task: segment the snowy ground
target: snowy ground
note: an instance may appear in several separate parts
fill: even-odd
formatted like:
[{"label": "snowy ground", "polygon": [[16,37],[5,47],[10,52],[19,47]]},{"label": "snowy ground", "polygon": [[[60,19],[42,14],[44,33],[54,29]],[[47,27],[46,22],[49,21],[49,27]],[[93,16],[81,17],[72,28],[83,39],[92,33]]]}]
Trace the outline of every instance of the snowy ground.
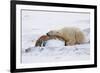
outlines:
[{"label": "snowy ground", "polygon": [[[89,43],[90,35],[90,17],[89,13],[66,13],[60,12],[62,13],[58,12],[59,13],[55,12],[50,12],[34,11],[22,11],[22,50],[21,48],[22,52],[22,58],[21,56],[22,60],[22,63],[26,64],[27,63],[33,63],[40,62],[38,63],[47,62],[55,62],[70,61],[74,61],[79,60],[77,61],[84,60],[89,60],[90,58],[90,41]],[[36,41],[40,36],[53,29],[58,29],[62,27],[62,26],[66,27],[67,26],[76,26],[83,30],[85,32],[88,42],[88,43],[81,44],[79,45],[67,46],[63,46],[63,42],[59,41],[58,42],[56,41],[52,43],[50,43],[50,40],[47,44],[46,47],[36,47],[34,46]],[[54,45],[52,46],[50,48],[50,45]]]},{"label": "snowy ground", "polygon": [[89,59],[90,55],[90,47],[89,49],[90,45],[88,44],[84,44],[80,45],[71,46],[57,47],[59,48],[55,47],[57,48],[47,47],[31,47],[29,51],[25,52],[23,52],[22,57],[22,63],[32,63],[41,62],[39,63],[46,62],[57,62],[68,61],[83,60],[89,60],[90,58]]}]

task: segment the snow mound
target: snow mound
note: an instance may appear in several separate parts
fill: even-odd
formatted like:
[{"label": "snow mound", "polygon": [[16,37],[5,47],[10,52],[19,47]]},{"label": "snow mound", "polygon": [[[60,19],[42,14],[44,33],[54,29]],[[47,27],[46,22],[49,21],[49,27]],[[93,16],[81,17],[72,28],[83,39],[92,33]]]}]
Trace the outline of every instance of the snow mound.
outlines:
[{"label": "snow mound", "polygon": [[46,42],[45,47],[61,47],[65,45],[65,42],[58,39],[54,40],[56,39],[52,39],[47,41]]}]

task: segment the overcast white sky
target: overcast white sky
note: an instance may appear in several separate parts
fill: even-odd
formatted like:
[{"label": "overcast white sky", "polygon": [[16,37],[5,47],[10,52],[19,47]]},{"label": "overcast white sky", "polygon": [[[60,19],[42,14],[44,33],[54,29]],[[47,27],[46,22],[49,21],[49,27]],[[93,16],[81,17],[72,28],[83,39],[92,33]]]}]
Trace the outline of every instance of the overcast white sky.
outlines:
[{"label": "overcast white sky", "polygon": [[22,32],[27,32],[31,31],[32,33],[32,29],[35,34],[35,32],[39,33],[42,32],[40,33],[45,32],[46,32],[53,29],[58,29],[62,27],[69,26],[75,26],[83,29],[84,28],[88,28],[90,24],[90,14],[88,13],[82,13],[68,12],[59,12],[45,11],[34,11],[30,10],[32,11],[26,10],[22,10]]}]

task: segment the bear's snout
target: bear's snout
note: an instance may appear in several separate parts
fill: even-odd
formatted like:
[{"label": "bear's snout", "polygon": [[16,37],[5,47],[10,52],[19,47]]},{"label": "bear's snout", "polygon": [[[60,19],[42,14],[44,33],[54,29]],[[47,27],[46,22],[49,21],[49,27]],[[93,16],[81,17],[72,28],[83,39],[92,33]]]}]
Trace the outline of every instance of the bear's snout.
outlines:
[{"label": "bear's snout", "polygon": [[50,36],[48,35],[50,34],[46,33],[47,36]]},{"label": "bear's snout", "polygon": [[46,33],[48,35],[46,36],[50,36],[54,35],[53,31],[50,31]]}]

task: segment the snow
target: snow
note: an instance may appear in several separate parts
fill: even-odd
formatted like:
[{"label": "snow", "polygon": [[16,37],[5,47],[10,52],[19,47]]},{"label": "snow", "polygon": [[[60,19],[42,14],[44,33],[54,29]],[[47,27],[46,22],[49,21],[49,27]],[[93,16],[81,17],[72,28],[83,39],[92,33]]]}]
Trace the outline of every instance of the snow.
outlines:
[{"label": "snow", "polygon": [[45,45],[45,47],[61,47],[65,45],[65,42],[57,39],[56,40],[54,39],[50,39],[52,40],[48,40]]},{"label": "snow", "polygon": [[29,51],[24,51],[22,57],[22,63],[37,63],[40,62],[38,63],[47,62],[55,62],[66,61],[70,61],[85,60],[89,60],[90,58],[90,47],[89,49],[90,45],[88,44],[84,44],[80,45],[69,46],[57,47],[32,47],[29,49],[28,47]]},{"label": "snow", "polygon": [[[51,12],[35,11],[28,11],[22,10],[22,40],[22,46],[21,50],[22,50],[21,56],[22,63],[26,64],[27,63],[37,63],[50,62],[54,62],[71,61],[90,60],[90,14],[88,13],[77,13],[71,12],[73,13],[65,12]],[[53,40],[55,39],[49,40],[48,40],[45,46],[46,47],[35,47],[36,40],[42,35],[44,35],[49,31],[53,29],[58,29],[62,27],[66,27],[67,26],[76,26],[80,28],[84,33],[86,37],[86,42],[83,44],[78,44],[71,46],[64,46],[64,42],[59,40]]]}]

